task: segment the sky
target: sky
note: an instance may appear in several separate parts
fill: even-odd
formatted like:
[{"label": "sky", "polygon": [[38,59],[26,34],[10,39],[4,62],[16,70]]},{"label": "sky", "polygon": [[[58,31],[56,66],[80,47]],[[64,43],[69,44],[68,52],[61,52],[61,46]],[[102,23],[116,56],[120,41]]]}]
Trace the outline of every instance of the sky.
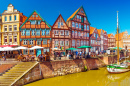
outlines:
[{"label": "sky", "polygon": [[14,5],[14,8],[21,12],[26,16],[29,17],[30,14],[35,10],[51,25],[53,25],[60,13],[62,15],[65,21],[81,6],[83,6],[86,13],[89,21],[92,24],[89,26],[95,27],[98,29],[104,29],[109,34],[111,33],[116,34],[117,16],[117,11],[119,11],[119,24],[120,32],[127,31],[130,35],[130,1],[128,0],[0,0],[0,13],[3,13],[5,9],[6,11],[7,9],[7,7],[10,3]]}]

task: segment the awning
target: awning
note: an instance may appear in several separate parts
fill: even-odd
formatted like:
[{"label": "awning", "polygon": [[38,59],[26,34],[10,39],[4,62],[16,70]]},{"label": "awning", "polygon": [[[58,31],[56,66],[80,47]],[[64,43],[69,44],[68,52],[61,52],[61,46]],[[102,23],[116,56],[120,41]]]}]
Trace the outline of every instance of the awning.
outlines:
[{"label": "awning", "polygon": [[77,47],[80,48],[91,48],[91,46],[79,46],[81,47]]},{"label": "awning", "polygon": [[69,49],[65,49],[68,50],[79,50],[75,48],[67,48]]},{"label": "awning", "polygon": [[19,45],[0,45],[0,47],[12,47],[17,46]]}]

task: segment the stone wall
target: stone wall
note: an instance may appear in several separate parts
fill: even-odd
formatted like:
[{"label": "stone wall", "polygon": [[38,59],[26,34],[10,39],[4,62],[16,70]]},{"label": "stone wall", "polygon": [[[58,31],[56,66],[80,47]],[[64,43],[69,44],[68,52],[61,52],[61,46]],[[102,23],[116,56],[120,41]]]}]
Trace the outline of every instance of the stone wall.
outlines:
[{"label": "stone wall", "polygon": [[42,74],[39,64],[37,65],[27,73],[20,78],[15,84],[12,85],[14,86],[23,86],[25,84],[38,80],[43,78],[42,75]]},{"label": "stone wall", "polygon": [[44,62],[40,63],[40,67],[42,72],[43,78],[48,78],[57,76],[69,74],[74,73],[80,72],[84,71],[84,67],[87,66],[88,70],[94,69],[98,69],[96,68],[101,67],[105,65],[106,64],[110,63],[110,60],[115,59],[112,57],[100,57],[101,60],[100,60],[97,58],[80,59],[72,60],[58,61]]}]

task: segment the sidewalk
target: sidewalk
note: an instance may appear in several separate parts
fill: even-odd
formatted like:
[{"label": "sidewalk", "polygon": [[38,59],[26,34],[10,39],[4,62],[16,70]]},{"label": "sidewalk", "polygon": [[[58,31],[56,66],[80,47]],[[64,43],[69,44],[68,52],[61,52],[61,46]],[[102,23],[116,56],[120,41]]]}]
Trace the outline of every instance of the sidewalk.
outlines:
[{"label": "sidewalk", "polygon": [[3,64],[16,64],[20,62],[15,60],[16,59],[10,58],[12,59],[8,58],[7,58],[5,62],[3,58],[0,58],[0,65]]}]

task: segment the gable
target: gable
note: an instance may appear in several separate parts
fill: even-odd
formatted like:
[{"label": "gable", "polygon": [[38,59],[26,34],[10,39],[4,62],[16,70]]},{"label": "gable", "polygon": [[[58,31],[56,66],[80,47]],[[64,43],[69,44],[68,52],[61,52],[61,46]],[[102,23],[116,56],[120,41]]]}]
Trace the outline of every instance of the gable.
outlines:
[{"label": "gable", "polygon": [[[45,26],[45,28],[50,28],[51,29],[51,27],[38,13],[35,9],[28,18],[25,20],[25,22],[20,26],[20,28],[25,28],[26,25],[28,25],[28,28],[36,28],[36,26],[35,26],[37,24],[29,25],[31,21],[33,21],[36,20],[40,22],[40,25],[37,25],[37,28],[41,27],[41,26]],[[41,25],[41,24],[43,24]],[[35,21],[36,22],[36,21]],[[43,23],[44,22],[44,23]],[[44,25],[43,25],[44,24]]]},{"label": "gable", "polygon": [[66,23],[61,15],[62,14],[60,14],[55,22],[52,27],[55,28],[65,29],[69,29]]}]

